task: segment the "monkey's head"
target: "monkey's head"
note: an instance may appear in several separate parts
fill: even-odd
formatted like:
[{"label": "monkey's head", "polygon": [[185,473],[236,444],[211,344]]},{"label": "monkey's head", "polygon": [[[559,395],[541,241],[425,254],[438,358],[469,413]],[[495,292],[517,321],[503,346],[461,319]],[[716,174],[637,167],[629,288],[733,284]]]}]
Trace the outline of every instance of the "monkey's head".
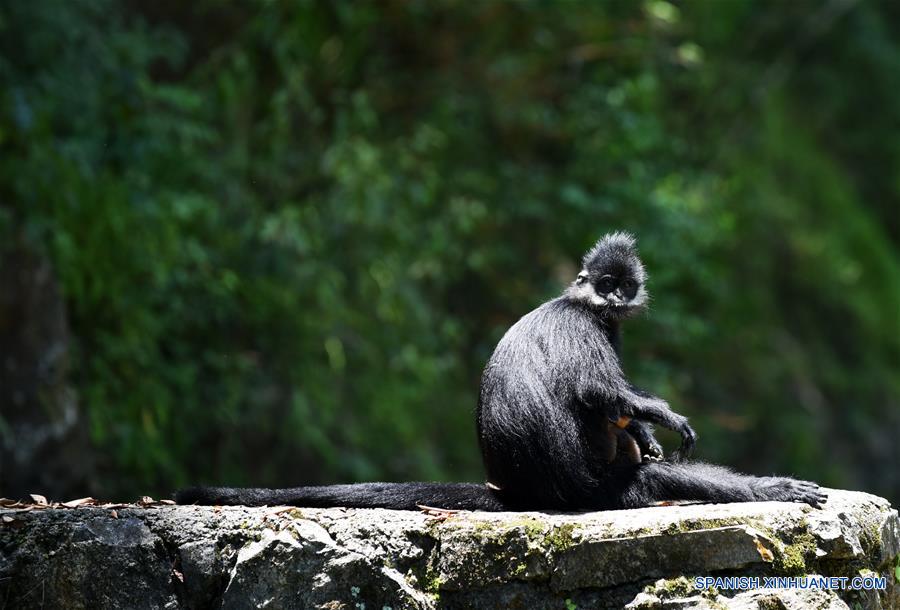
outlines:
[{"label": "monkey's head", "polygon": [[603,314],[618,319],[629,317],[640,311],[647,303],[649,296],[645,287],[647,276],[636,250],[634,236],[621,232],[606,234],[583,257],[583,269],[567,291],[569,297],[585,302],[601,310]]}]

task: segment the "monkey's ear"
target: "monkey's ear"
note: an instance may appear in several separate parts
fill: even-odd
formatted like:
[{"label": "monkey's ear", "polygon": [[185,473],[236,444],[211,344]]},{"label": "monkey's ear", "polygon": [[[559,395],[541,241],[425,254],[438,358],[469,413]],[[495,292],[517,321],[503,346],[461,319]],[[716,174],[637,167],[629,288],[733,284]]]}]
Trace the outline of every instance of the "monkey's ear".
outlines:
[{"label": "monkey's ear", "polygon": [[582,270],[578,275],[575,282],[578,285],[580,285],[587,281],[588,277],[588,272],[584,270]]}]

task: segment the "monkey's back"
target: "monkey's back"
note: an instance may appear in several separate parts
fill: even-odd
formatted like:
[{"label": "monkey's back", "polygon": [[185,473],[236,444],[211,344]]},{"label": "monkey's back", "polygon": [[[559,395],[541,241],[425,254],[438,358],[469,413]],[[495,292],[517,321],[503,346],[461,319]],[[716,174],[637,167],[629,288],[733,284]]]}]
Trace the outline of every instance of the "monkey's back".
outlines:
[{"label": "monkey's back", "polygon": [[549,508],[593,507],[604,483],[603,461],[597,457],[605,454],[606,413],[601,409],[589,408],[580,392],[587,378],[603,375],[606,366],[619,366],[599,317],[586,307],[565,297],[561,297],[542,305],[522,318],[510,328],[498,344],[484,371],[478,405],[477,422],[482,454],[489,482],[498,487],[505,501]]}]

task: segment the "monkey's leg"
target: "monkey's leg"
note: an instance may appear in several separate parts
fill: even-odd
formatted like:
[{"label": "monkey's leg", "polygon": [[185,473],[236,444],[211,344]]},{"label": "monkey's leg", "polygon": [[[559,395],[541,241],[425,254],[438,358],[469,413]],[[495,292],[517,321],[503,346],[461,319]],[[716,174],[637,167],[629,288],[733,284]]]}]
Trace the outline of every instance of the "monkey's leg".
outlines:
[{"label": "monkey's leg", "polygon": [[663,455],[663,448],[653,435],[652,423],[632,419],[625,429],[634,439],[637,443],[640,449],[641,456],[648,456],[651,458],[662,459]]},{"label": "monkey's leg", "polygon": [[682,463],[660,462],[644,462],[636,467],[633,478],[627,484],[621,495],[622,508],[631,508],[645,506],[662,501],[686,500],[719,503],[755,501],[775,501],[804,502],[818,508],[826,499],[826,495],[815,483],[783,477],[757,477],[735,473],[723,467],[698,462]]}]

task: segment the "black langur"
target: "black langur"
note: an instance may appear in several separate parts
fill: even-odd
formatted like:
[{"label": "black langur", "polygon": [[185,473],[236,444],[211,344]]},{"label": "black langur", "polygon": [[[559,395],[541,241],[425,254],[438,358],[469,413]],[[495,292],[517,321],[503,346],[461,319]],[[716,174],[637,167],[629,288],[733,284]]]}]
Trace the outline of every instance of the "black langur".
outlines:
[{"label": "black langur", "polygon": [[[478,410],[478,435],[488,479],[504,505],[518,508],[599,509],[645,506],[659,501],[688,500],[715,502],[782,500],[818,504],[825,498],[815,484],[781,477],[750,477],[708,464],[683,462],[693,448],[696,436],[685,417],[673,412],[663,400],[633,386],[622,372],[617,352],[620,341],[620,322],[647,306],[646,273],[636,251],[634,237],[620,232],[604,236],[584,257],[582,271],[563,295],[537,308],[517,322],[500,341],[484,372]],[[657,456],[661,453],[648,424],[657,424],[680,433],[683,442],[671,462],[608,460],[608,435],[598,433],[610,422],[628,421],[627,428],[645,455]]]},{"label": "black langur", "polygon": [[[371,507],[414,509],[420,505],[450,509],[496,510],[595,510],[640,507],[663,501],[685,500],[720,503],[765,500],[804,502],[819,507],[826,496],[816,484],[783,477],[756,477],[735,473],[723,467],[687,461],[697,438],[685,417],[672,411],[664,400],[633,386],[624,375],[619,361],[620,323],[647,305],[646,276],[632,236],[622,233],[607,234],[584,256],[581,273],[562,295],[531,311],[510,328],[498,344],[483,373],[477,411],[478,436],[488,483],[367,483],[282,489],[190,488],[176,493],[178,503]],[[679,432],[682,444],[669,461],[659,461],[662,451],[652,432],[652,423]]]}]

